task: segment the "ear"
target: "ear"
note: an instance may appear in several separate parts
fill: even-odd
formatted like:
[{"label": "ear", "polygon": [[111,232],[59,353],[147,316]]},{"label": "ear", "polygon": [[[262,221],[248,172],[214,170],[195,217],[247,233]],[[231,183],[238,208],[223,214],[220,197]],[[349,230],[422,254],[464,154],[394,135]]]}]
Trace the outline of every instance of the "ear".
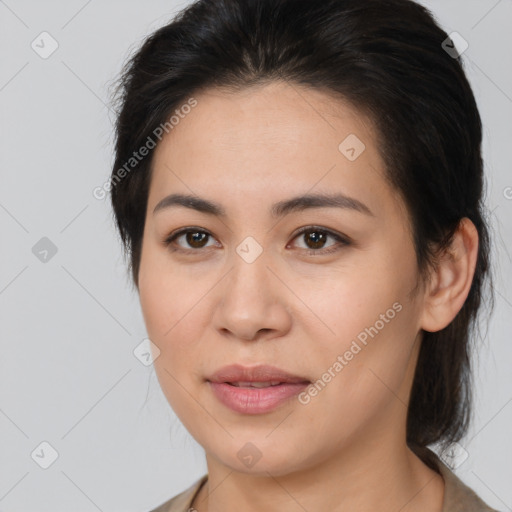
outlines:
[{"label": "ear", "polygon": [[440,254],[436,269],[432,273],[431,278],[426,288],[420,326],[424,331],[435,332],[441,330],[450,324],[462,307],[470,291],[476,265],[478,250],[478,231],[470,219],[466,217],[461,220],[453,238],[451,245]]}]

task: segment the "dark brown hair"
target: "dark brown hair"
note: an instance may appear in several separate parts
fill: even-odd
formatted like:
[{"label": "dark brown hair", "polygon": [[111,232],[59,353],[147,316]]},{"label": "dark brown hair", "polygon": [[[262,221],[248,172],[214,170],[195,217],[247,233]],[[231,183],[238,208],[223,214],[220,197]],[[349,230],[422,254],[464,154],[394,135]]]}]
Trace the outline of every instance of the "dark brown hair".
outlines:
[{"label": "dark brown hair", "polygon": [[444,446],[461,438],[467,430],[471,400],[470,342],[489,273],[489,237],[483,202],[483,165],[481,155],[482,126],[476,102],[462,66],[461,58],[447,53],[441,44],[448,38],[427,9],[410,0],[198,0],[180,12],[172,22],[151,34],[128,62],[119,82],[115,158],[111,179],[111,198],[114,215],[131,269],[133,281],[138,288],[138,275],[151,171],[151,152],[119,177],[119,171],[154,134],[157,127],[167,123],[170,115],[193,95],[209,87],[222,87],[233,91],[279,79],[313,88],[347,100],[371,118],[378,130],[380,153],[386,166],[386,177],[402,196],[408,209],[420,273],[425,278],[436,262],[438,251],[448,246],[461,219],[467,216],[478,229],[479,243],[476,271],[467,300],[451,324],[441,331],[424,334],[411,394],[407,422],[407,444],[431,467],[427,446],[437,442]]}]

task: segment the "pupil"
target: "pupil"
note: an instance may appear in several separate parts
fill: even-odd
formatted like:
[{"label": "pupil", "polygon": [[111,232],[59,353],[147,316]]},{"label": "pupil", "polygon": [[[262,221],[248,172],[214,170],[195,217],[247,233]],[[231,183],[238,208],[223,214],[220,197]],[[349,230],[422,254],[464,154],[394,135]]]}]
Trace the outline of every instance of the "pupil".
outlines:
[{"label": "pupil", "polygon": [[319,248],[321,247],[323,242],[325,242],[325,234],[324,234],[320,232],[312,231],[314,232],[310,232],[308,236],[313,239],[314,248]]},{"label": "pupil", "polygon": [[190,231],[187,235],[188,240],[186,241],[193,247],[195,243],[199,242],[199,246],[202,240],[206,237],[206,233],[202,233],[198,232],[190,233]]}]

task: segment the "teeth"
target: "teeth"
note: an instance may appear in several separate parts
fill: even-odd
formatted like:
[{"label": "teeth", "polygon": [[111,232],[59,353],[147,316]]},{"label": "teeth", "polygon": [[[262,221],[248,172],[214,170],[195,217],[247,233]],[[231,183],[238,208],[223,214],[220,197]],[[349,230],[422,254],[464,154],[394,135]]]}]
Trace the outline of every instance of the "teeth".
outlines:
[{"label": "teeth", "polygon": [[239,381],[241,382],[233,382],[229,384],[239,387],[248,387],[263,388],[278,385],[282,383],[280,381],[260,382],[245,382]]}]

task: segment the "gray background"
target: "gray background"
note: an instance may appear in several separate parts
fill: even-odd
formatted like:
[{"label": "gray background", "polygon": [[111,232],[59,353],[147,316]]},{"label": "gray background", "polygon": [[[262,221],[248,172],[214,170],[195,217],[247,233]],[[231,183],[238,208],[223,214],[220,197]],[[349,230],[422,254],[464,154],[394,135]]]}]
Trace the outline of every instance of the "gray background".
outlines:
[{"label": "gray background", "polygon": [[[112,165],[113,115],[109,107],[109,88],[124,61],[146,35],[167,22],[172,14],[189,2],[153,0],[147,2],[82,0],[58,1],[0,0],[0,246],[0,511],[84,511],[146,511],[185,489],[206,471],[203,449],[191,438],[167,404],[151,366],[144,366],[132,353],[146,336],[137,296],[130,287],[108,202],[95,199],[91,191],[106,182]],[[484,122],[484,149],[488,186],[487,203],[492,214],[495,243],[496,307],[476,367],[475,419],[468,436],[461,444],[468,454],[455,471],[491,505],[501,510],[512,510],[511,465],[512,383],[510,378],[512,309],[510,244],[512,237],[512,182],[510,149],[512,105],[511,38],[512,2],[508,0],[423,1],[431,9],[447,32],[458,31],[470,44],[463,57]],[[49,58],[43,58],[30,46],[34,40],[41,52],[51,50],[51,41],[38,36],[45,30],[60,46]],[[41,443],[46,440],[58,453],[58,458],[46,470],[39,466],[52,455]],[[43,259],[46,236],[58,250]]]}]

